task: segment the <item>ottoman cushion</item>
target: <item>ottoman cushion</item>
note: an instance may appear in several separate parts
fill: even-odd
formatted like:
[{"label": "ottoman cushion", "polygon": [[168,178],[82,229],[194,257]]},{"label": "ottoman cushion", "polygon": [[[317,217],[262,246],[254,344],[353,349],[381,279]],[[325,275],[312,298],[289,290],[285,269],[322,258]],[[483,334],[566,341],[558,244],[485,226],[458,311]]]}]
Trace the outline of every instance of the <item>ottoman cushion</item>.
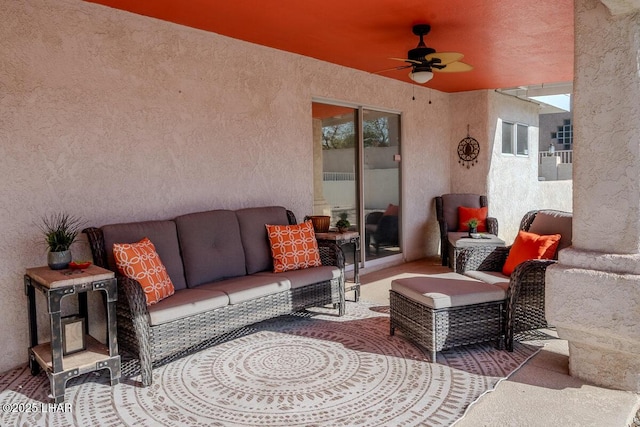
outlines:
[{"label": "ottoman cushion", "polygon": [[462,306],[502,300],[506,298],[505,290],[498,286],[493,285],[455,273],[439,274],[406,278],[393,280],[391,284],[391,289],[426,306],[437,309]]}]

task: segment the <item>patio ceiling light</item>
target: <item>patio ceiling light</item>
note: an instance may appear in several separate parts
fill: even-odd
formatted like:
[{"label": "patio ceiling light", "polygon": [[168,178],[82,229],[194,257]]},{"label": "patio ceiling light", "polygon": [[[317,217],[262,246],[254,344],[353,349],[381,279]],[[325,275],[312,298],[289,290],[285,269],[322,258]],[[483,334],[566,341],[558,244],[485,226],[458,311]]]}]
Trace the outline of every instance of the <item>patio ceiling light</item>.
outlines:
[{"label": "patio ceiling light", "polygon": [[427,83],[429,81],[433,78],[433,73],[430,71],[413,71],[409,73],[409,77],[415,82],[421,84]]}]

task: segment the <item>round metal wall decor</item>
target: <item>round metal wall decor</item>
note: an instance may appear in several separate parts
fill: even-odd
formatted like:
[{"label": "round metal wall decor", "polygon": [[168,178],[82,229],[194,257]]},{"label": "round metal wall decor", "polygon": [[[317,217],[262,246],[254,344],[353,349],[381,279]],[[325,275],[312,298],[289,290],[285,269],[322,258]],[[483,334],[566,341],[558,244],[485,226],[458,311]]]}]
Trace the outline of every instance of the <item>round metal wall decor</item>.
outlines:
[{"label": "round metal wall decor", "polygon": [[469,135],[469,127],[468,129],[467,136],[459,142],[458,148],[457,150],[459,158],[459,163],[463,166],[469,168],[478,162],[477,158],[479,154],[480,148],[478,141]]}]

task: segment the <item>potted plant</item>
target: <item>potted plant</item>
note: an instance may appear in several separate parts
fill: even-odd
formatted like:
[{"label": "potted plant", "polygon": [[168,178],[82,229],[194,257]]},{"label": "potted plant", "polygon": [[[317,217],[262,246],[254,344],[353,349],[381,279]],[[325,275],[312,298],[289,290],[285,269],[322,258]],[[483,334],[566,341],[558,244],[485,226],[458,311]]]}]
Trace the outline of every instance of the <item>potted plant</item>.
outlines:
[{"label": "potted plant", "polygon": [[54,270],[58,270],[67,268],[72,259],[71,255],[70,246],[75,240],[80,231],[81,223],[79,219],[64,213],[59,213],[43,217],[41,228],[45,236],[45,242],[48,248],[47,258],[49,267]]},{"label": "potted plant", "polygon": [[350,226],[350,223],[347,218],[348,214],[346,212],[342,212],[339,216],[340,218],[341,219],[336,222],[336,228],[337,226],[339,232],[342,233],[347,232]]},{"label": "potted plant", "polygon": [[469,229],[469,235],[478,233],[477,232],[477,228],[479,221],[477,218],[471,218],[467,221],[467,225]]}]

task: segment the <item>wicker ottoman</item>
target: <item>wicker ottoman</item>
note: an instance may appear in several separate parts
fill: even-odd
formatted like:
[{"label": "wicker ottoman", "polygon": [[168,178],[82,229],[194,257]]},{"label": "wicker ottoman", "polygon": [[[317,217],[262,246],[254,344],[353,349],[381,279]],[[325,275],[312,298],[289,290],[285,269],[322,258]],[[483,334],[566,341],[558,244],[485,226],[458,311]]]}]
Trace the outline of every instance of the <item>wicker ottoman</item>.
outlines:
[{"label": "wicker ottoman", "polygon": [[390,293],[390,332],[392,336],[397,328],[408,338],[429,350],[431,354],[431,361],[435,362],[437,352],[448,348],[493,340],[499,341],[503,334],[503,308],[506,296],[503,288],[455,273],[444,273],[435,275],[411,277],[392,281]]}]

